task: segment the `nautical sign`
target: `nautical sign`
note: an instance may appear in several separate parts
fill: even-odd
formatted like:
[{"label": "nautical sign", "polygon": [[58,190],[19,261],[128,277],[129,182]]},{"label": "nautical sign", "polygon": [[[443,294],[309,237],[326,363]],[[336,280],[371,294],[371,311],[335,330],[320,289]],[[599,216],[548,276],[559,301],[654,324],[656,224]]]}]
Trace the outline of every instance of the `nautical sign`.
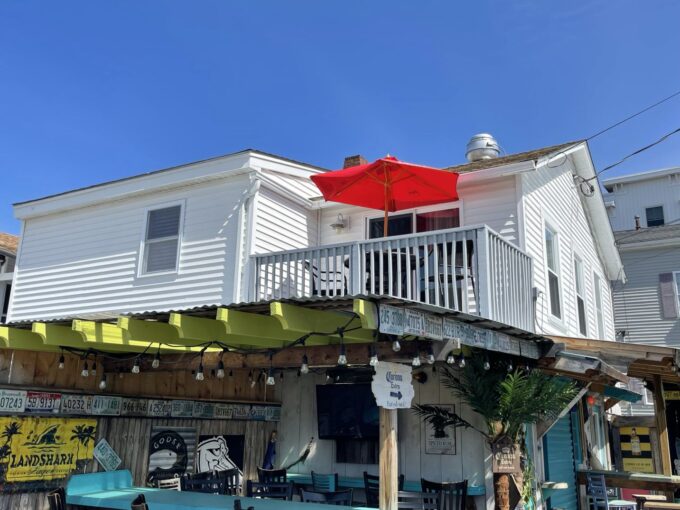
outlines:
[{"label": "nautical sign", "polygon": [[378,406],[388,409],[410,408],[414,393],[411,370],[410,366],[387,362],[381,362],[376,366],[371,387]]},{"label": "nautical sign", "polygon": [[97,444],[94,449],[93,456],[106,471],[115,471],[122,462],[122,461],[115,451],[106,440],[102,438]]},{"label": "nautical sign", "polygon": [[389,305],[379,304],[379,329],[381,333],[400,336],[412,335],[434,340],[454,340],[468,346],[536,359],[540,357],[539,349],[535,342],[518,338],[499,332],[478,327],[453,319],[405,307],[397,307]]},{"label": "nautical sign", "polygon": [[20,390],[12,390],[0,389],[0,413],[19,413],[24,412],[26,403],[27,392]]}]

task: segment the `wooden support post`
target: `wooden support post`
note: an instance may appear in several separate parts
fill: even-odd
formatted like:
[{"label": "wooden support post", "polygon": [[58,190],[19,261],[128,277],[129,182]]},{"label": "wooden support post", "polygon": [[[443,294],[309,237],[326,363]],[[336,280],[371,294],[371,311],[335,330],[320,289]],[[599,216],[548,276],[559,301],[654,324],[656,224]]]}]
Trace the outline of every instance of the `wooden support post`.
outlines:
[{"label": "wooden support post", "polygon": [[397,409],[379,409],[380,425],[379,479],[380,477],[379,502],[379,508],[382,510],[396,510],[398,506],[397,502],[398,484],[398,464],[397,429]]},{"label": "wooden support post", "polygon": [[667,426],[665,401],[663,389],[663,383],[660,375],[654,375],[654,399],[656,423],[659,440],[659,445],[662,474],[667,475],[672,475],[672,469],[669,438]]}]

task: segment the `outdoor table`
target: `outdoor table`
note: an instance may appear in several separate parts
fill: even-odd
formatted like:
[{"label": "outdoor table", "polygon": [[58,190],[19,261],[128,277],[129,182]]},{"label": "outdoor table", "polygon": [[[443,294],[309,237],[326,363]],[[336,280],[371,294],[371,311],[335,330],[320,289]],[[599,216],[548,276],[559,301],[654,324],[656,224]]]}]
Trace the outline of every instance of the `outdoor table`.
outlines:
[{"label": "outdoor table", "polygon": [[655,491],[672,492],[680,488],[680,476],[612,471],[588,470],[579,470],[577,473],[578,484],[585,485],[587,481],[586,474],[604,475],[606,487],[657,490]]},{"label": "outdoor table", "polygon": [[[66,487],[66,504],[89,508],[101,508],[117,510],[130,510],[132,500],[139,494],[143,493],[150,510],[187,510],[191,509],[216,510],[233,509],[235,499],[241,500],[243,508],[254,506],[256,510],[293,510],[302,506],[307,510],[328,510],[328,505],[268,499],[263,499],[179,491],[133,486],[131,473],[127,470],[77,475],[72,476]],[[349,507],[355,510],[369,510],[363,507]]]},{"label": "outdoor table", "polygon": [[[361,477],[348,477],[340,476],[338,479],[338,488],[364,489],[364,479]],[[305,474],[287,473],[287,480],[301,486],[312,486],[312,481],[311,474]],[[421,482],[419,481],[405,480],[403,491],[422,492]],[[467,496],[483,496],[485,493],[485,486],[468,485]]]}]

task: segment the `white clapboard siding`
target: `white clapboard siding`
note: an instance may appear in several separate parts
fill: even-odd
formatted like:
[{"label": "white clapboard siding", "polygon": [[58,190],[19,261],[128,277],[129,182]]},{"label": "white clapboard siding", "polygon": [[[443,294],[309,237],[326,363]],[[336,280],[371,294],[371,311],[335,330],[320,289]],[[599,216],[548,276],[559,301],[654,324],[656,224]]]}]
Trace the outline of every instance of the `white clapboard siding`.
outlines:
[{"label": "white clapboard siding", "polygon": [[662,247],[640,250],[622,250],[621,254],[628,279],[625,284],[618,282],[613,286],[614,306],[617,330],[626,330],[625,341],[643,344],[680,348],[680,319],[664,319],[662,311],[660,297],[659,274],[680,271],[680,247]]},{"label": "white clapboard siding", "polygon": [[320,196],[321,194],[319,190],[309,177],[299,177],[269,169],[263,169],[262,174],[264,178],[289,191],[293,195],[307,199]]},{"label": "white clapboard siding", "polygon": [[[316,397],[316,385],[325,385],[325,375],[311,373],[303,376],[286,378],[284,391],[282,391],[282,414],[278,429],[277,462],[284,467],[298,459],[311,438],[315,438],[313,448],[307,460],[292,468],[291,472],[301,473],[320,472],[335,472],[342,476],[361,477],[364,471],[378,475],[378,465],[336,463],[335,440],[318,440]],[[418,480],[422,477],[434,481],[459,481],[467,478],[472,485],[484,485],[484,456],[480,454],[486,448],[482,435],[477,431],[460,429],[456,430],[457,450],[455,455],[425,454],[425,424],[410,409],[398,410],[399,471],[408,480]],[[462,417],[481,430],[483,426],[478,415],[466,407],[462,407],[459,399],[441,386],[439,376],[427,369],[428,381],[424,384],[414,383],[415,396],[412,403],[433,404],[454,404]]]},{"label": "white clapboard siding", "polygon": [[[233,280],[240,205],[248,185],[247,177],[235,176],[222,180],[142,195],[134,198],[29,219],[25,221],[22,245],[10,315],[12,321],[47,319],[105,313],[141,312],[147,310],[165,310],[231,302],[233,294]],[[139,253],[145,226],[147,208],[183,200],[184,208],[178,273],[138,277]]]},{"label": "white clapboard siding", "polygon": [[[517,203],[514,177],[506,177],[475,184],[467,184],[458,188],[460,201],[398,212],[389,215],[397,215],[412,212],[426,212],[457,207],[461,207],[461,226],[468,226],[486,224],[499,233],[508,241],[519,244],[517,230]],[[382,218],[382,211],[341,205],[322,208],[319,228],[321,244],[331,244],[348,242],[365,239],[367,234],[367,221],[372,218]],[[338,214],[343,214],[347,227],[337,234],[329,225],[336,222]]]},{"label": "white clapboard siding", "polygon": [[[559,335],[580,336],[577,321],[574,266],[574,253],[582,258],[584,266],[584,281],[586,292],[587,337],[598,338],[595,309],[594,272],[601,277],[605,339],[614,340],[613,313],[609,280],[605,272],[589,226],[582,200],[597,200],[580,195],[574,183],[569,161],[552,168],[541,165],[537,171],[522,174],[522,181],[525,235],[524,249],[534,260],[534,285],[542,292],[537,302],[536,321],[536,331]],[[559,259],[563,321],[557,322],[550,317],[544,250],[544,224],[545,220],[558,231]]]}]

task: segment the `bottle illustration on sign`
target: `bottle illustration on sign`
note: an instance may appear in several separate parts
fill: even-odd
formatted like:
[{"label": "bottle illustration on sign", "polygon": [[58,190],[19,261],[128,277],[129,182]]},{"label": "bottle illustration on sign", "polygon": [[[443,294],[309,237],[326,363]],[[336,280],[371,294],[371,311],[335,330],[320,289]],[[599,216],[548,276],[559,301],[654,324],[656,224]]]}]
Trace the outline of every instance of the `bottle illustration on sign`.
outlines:
[{"label": "bottle illustration on sign", "polygon": [[630,439],[631,447],[631,452],[633,456],[641,456],[641,448],[640,439],[637,433],[636,428],[632,428]]}]

